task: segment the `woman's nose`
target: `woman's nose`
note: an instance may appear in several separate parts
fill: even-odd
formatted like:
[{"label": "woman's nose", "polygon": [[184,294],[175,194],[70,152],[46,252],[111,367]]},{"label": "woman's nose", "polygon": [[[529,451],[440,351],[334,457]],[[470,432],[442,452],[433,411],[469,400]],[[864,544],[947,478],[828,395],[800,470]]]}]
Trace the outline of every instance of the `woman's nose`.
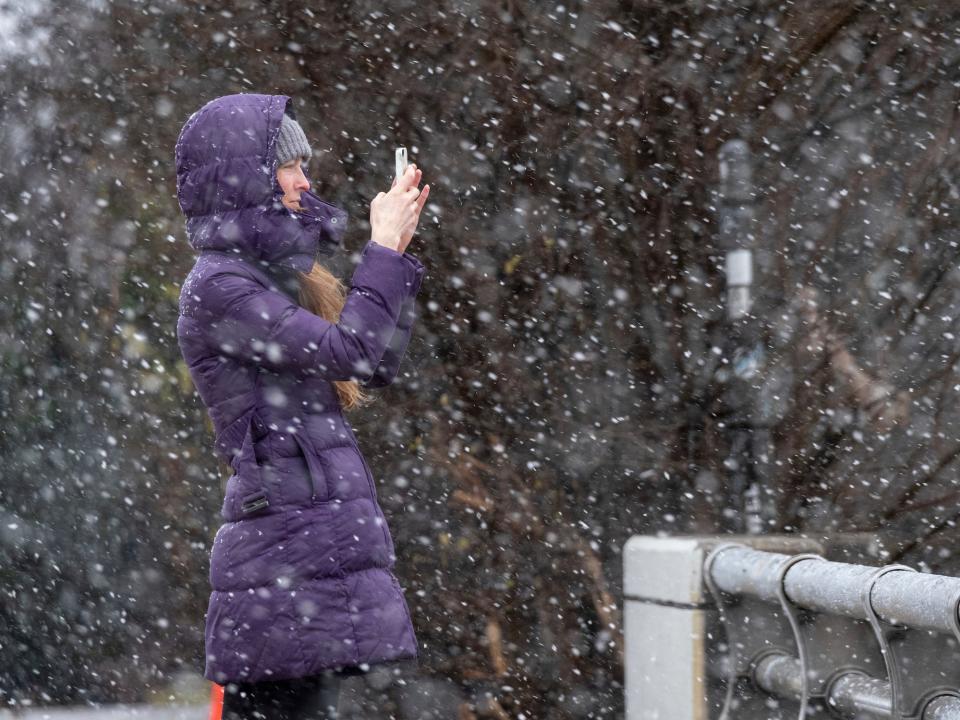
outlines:
[{"label": "woman's nose", "polygon": [[301,169],[297,182],[297,186],[302,189],[309,190],[311,186],[309,181]]}]

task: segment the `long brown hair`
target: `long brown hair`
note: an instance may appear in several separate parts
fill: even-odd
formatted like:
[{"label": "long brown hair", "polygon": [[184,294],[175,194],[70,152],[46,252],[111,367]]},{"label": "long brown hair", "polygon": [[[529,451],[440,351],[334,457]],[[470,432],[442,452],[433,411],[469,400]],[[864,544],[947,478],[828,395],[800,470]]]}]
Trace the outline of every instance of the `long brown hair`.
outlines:
[{"label": "long brown hair", "polygon": [[[347,291],[343,283],[321,264],[315,261],[309,273],[297,273],[299,281],[299,302],[302,307],[332,323],[338,322],[340,314],[345,303]],[[363,392],[357,381],[334,381],[333,384],[337,392],[342,408],[348,410],[361,407],[373,401],[374,397]]]}]

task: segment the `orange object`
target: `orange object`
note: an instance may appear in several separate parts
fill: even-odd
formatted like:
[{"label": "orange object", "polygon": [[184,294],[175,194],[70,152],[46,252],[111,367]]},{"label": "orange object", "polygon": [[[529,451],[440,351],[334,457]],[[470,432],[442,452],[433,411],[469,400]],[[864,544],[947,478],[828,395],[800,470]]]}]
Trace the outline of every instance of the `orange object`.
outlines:
[{"label": "orange object", "polygon": [[210,707],[209,720],[222,720],[223,700],[224,687],[215,683],[211,683],[211,703]]}]

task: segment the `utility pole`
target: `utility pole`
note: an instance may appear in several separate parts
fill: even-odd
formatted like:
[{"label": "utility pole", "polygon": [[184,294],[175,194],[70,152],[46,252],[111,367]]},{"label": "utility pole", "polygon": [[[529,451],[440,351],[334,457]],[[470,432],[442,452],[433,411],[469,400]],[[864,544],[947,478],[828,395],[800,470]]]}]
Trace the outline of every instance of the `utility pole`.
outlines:
[{"label": "utility pole", "polygon": [[764,496],[767,463],[769,458],[769,434],[760,406],[760,371],[764,363],[764,351],[755,301],[754,279],[755,221],[755,190],[752,177],[752,155],[746,141],[735,139],[724,143],[719,152],[720,189],[719,196],[719,245],[725,251],[727,320],[729,325],[728,342],[724,355],[729,361],[723,376],[727,385],[727,406],[732,411],[726,425],[729,435],[730,453],[724,463],[730,475],[724,525],[732,532],[758,534],[765,530],[764,505],[769,506],[769,496]]}]

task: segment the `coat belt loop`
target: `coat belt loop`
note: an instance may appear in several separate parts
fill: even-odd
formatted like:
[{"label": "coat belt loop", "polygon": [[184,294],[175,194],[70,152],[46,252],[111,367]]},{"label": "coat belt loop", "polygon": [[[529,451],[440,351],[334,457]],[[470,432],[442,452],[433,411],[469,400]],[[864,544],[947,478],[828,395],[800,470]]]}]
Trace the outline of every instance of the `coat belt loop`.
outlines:
[{"label": "coat belt loop", "polygon": [[[263,479],[262,471],[256,457],[253,436],[254,423],[263,423],[257,413],[256,403],[259,395],[261,376],[261,370],[257,367],[254,385],[254,407],[250,412],[246,428],[246,434],[243,442],[246,446],[249,440],[248,457],[253,470],[256,474],[259,486],[254,491],[235,500],[235,504],[239,504],[241,513],[245,515],[259,511],[270,505]],[[266,428],[257,426],[259,432]],[[242,455],[237,465],[244,460]]]},{"label": "coat belt loop", "polygon": [[325,499],[325,477],[322,469],[319,465],[316,450],[310,438],[306,433],[306,428],[303,427],[292,433],[292,436],[304,455],[311,481],[312,491],[312,499],[317,499],[318,495],[321,499]]},{"label": "coat belt loop", "polygon": [[238,467],[243,461],[245,455],[249,461],[250,471],[256,473],[259,486],[252,492],[242,497],[236,498],[235,502],[239,502],[241,514],[246,515],[268,507],[269,502],[262,478],[262,472],[256,457],[252,429],[254,424],[258,419],[255,409],[250,414],[243,443],[245,450],[238,462]]}]

